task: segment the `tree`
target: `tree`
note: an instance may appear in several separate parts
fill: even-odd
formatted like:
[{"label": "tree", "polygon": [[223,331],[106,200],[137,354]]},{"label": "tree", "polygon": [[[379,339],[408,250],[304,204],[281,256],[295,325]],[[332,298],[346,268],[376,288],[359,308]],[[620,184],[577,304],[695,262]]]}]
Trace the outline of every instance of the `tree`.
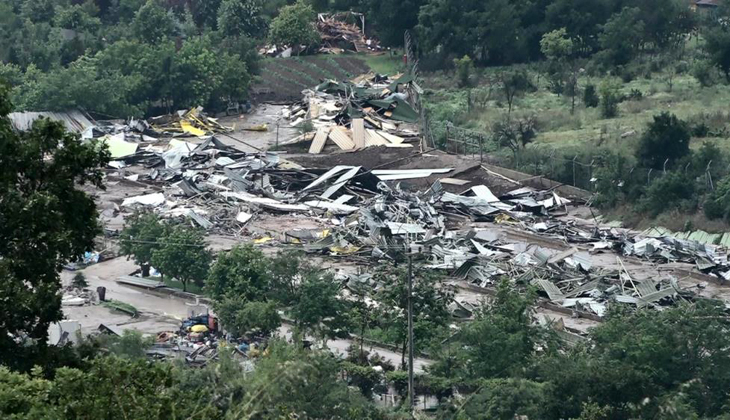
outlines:
[{"label": "tree", "polygon": [[621,12],[615,14],[603,25],[599,40],[602,50],[600,59],[606,64],[612,66],[620,66],[628,63],[636,56],[643,41],[644,23],[641,19],[642,13],[639,8],[624,7]]},{"label": "tree", "polygon": [[319,33],[316,29],[315,24],[316,15],[312,7],[300,0],[293,5],[283,7],[278,16],[271,22],[270,37],[272,43],[282,46],[286,45],[291,47],[298,52],[300,51],[300,46],[308,47],[318,43],[320,39]]},{"label": "tree", "polygon": [[258,332],[265,336],[267,336],[278,329],[281,324],[281,318],[277,310],[276,302],[247,302],[241,298],[227,297],[216,305],[216,312],[219,317],[224,328],[235,336],[240,337],[251,332]]},{"label": "tree", "polygon": [[483,381],[478,391],[469,396],[461,409],[455,417],[456,419],[493,420],[511,420],[524,417],[531,419],[547,418],[545,414],[546,393],[545,389],[547,385],[523,379],[509,378],[505,379],[493,379]]},{"label": "tree", "polygon": [[270,278],[266,293],[267,298],[277,301],[284,306],[289,306],[296,301],[298,292],[298,287],[302,279],[309,275],[313,275],[321,269],[312,265],[307,259],[302,257],[302,252],[298,251],[282,251],[269,260]]},{"label": "tree", "polygon": [[476,314],[474,321],[463,326],[453,339],[450,347],[440,349],[437,361],[431,369],[432,373],[442,376],[454,378],[466,383],[471,383],[482,378],[508,378],[517,370],[527,364],[537,345],[543,345],[546,341],[546,332],[539,327],[533,325],[529,309],[535,295],[520,296],[506,281],[499,284],[495,299]]},{"label": "tree", "polygon": [[[450,317],[448,307],[454,296],[448,291],[435,286],[440,277],[433,272],[415,265],[413,273],[414,350],[425,349],[429,346],[431,340],[444,334],[444,329],[448,324]],[[384,286],[375,293],[374,299],[378,304],[378,315],[379,325],[388,341],[394,343],[401,348],[401,364],[405,367],[405,357],[408,339],[407,319],[408,297],[408,286],[407,267],[402,265],[394,268],[383,266],[377,268],[373,278]]]},{"label": "tree", "polygon": [[159,248],[153,250],[151,262],[161,273],[166,274],[180,281],[183,285],[183,291],[187,290],[188,283],[192,281],[199,286],[203,286],[205,278],[206,279],[212,258],[210,251],[206,248],[205,233],[198,229],[193,229],[182,226],[175,226],[168,231],[165,236],[158,239],[161,243]]},{"label": "tree", "polygon": [[578,70],[574,56],[573,50],[574,46],[573,41],[567,35],[566,28],[561,29],[546,33],[541,40],[541,50],[549,61],[549,66],[552,70],[550,76],[557,91],[561,93],[565,92],[569,94],[571,98],[571,115],[575,110],[575,100],[577,95],[578,75]]},{"label": "tree", "polygon": [[[644,42],[652,43],[657,50],[663,50],[667,48],[671,48],[684,41],[684,36],[694,30],[696,26],[695,19],[696,14],[692,12],[685,1],[681,0],[643,0],[633,3],[640,9],[642,19],[644,23]],[[623,22],[628,25],[632,22]],[[627,26],[625,29],[629,30]]]},{"label": "tree", "polygon": [[601,114],[603,118],[612,118],[617,116],[618,112],[618,105],[620,101],[620,84],[614,80],[605,78],[599,87],[599,91],[601,110]]},{"label": "tree", "polygon": [[714,25],[703,33],[703,37],[705,41],[704,48],[708,55],[711,62],[725,74],[726,83],[730,83],[730,28],[726,25],[719,25]]},{"label": "tree", "polygon": [[535,88],[530,81],[527,75],[524,71],[507,71],[499,73],[499,78],[504,96],[508,104],[508,116],[510,116],[513,108],[515,98],[524,92],[534,90]]},{"label": "tree", "polygon": [[108,351],[117,357],[125,359],[136,359],[141,360],[147,357],[146,351],[155,344],[155,336],[143,336],[141,332],[132,330],[124,330],[122,336],[110,335],[101,335],[96,338],[100,346]]},{"label": "tree", "polygon": [[158,0],[148,0],[136,13],[132,25],[133,32],[143,41],[152,44],[160,43],[165,38],[174,36],[176,32],[175,22],[170,13],[157,3]]},{"label": "tree", "polygon": [[88,287],[89,285],[83,273],[79,272],[77,273],[76,273],[72,280],[71,286],[77,289],[82,289]]},{"label": "tree", "polygon": [[613,12],[614,2],[602,0],[555,0],[549,2],[545,10],[545,20],[548,30],[566,28],[568,37],[577,43],[574,47],[576,52],[582,55],[587,55],[598,50],[598,35],[600,27]]},{"label": "tree", "polygon": [[642,135],[637,152],[637,159],[642,166],[658,169],[663,169],[667,158],[669,165],[674,165],[683,157],[690,153],[689,145],[690,137],[690,131],[687,123],[677,118],[676,115],[665,112],[653,117],[653,121],[648,124],[648,130]]},{"label": "tree", "polygon": [[[367,18],[370,23],[366,22],[366,25],[371,26],[382,42],[388,46],[399,47],[403,47],[404,35],[405,31],[413,30],[418,23],[418,14],[421,7],[429,2],[426,0],[406,0],[395,2],[384,0],[363,0],[359,2],[365,7]],[[346,10],[350,8],[344,7],[339,10]]]},{"label": "tree", "polygon": [[680,171],[675,172],[670,172],[653,181],[646,191],[640,203],[639,208],[650,213],[653,216],[672,209],[683,210],[693,210],[697,207],[691,200],[695,194],[695,187],[693,179]]},{"label": "tree", "polygon": [[4,366],[0,368],[0,417],[15,419],[59,419],[63,418],[120,420],[131,418],[142,420],[190,418],[209,420],[220,418],[220,411],[210,402],[211,396],[206,389],[188,390],[184,393],[178,388],[180,373],[171,363],[150,363],[146,360],[130,360],[113,357],[102,357],[91,361],[89,369],[85,371],[69,368],[62,368],[57,371],[53,380],[41,379],[41,371],[34,371],[32,375],[11,373]]},{"label": "tree", "polygon": [[222,0],[189,0],[187,4],[188,4],[194,20],[196,24],[199,28],[209,28],[213,29],[217,28],[218,11]]},{"label": "tree", "polygon": [[596,108],[599,104],[599,98],[597,92],[596,94],[596,89],[595,85],[591,84],[587,84],[584,89],[583,101],[586,108]]},{"label": "tree", "polygon": [[268,419],[311,418],[323,419],[327,418],[356,419],[383,419],[382,414],[356,390],[350,390],[344,382],[339,379],[341,369],[339,361],[326,351],[309,351],[274,340],[269,345],[269,355],[258,362],[254,371],[248,374],[246,379],[248,391],[228,413],[230,418],[257,418]]},{"label": "tree", "polygon": [[238,56],[217,52],[213,45],[211,38],[207,36],[200,36],[186,41],[176,56],[171,78],[174,86],[186,85],[187,89],[175,89],[172,93],[173,101],[176,107],[189,107],[202,105],[215,108],[224,99],[238,100],[245,98],[250,81],[250,76],[245,62],[241,61]]},{"label": "tree", "polygon": [[465,87],[469,85],[470,76],[474,69],[473,62],[468,55],[464,55],[461,59],[455,59],[453,60],[456,71],[457,78],[460,86]]},{"label": "tree", "polygon": [[419,22],[416,29],[419,35],[420,45],[425,51],[443,51],[456,56],[468,55],[478,62],[485,63],[508,63],[520,60],[524,45],[520,35],[519,13],[515,4],[507,0],[431,0],[421,7],[419,14]]},{"label": "tree", "polygon": [[205,287],[206,293],[216,302],[222,302],[227,298],[239,298],[245,301],[265,301],[270,290],[271,274],[269,261],[262,253],[251,245],[236,246],[226,253],[219,254],[217,260],[210,269]]},{"label": "tree", "polygon": [[718,183],[716,188],[709,194],[704,204],[704,214],[710,219],[720,219],[727,220],[730,216],[730,177],[725,177]]},{"label": "tree", "polygon": [[226,36],[238,37],[242,35],[257,38],[263,38],[266,25],[261,13],[261,0],[221,0],[218,10],[218,20],[217,18],[218,29]]},{"label": "tree", "polygon": [[109,161],[109,152],[95,142],[83,142],[76,136],[65,132],[63,124],[41,119],[27,132],[19,133],[13,130],[6,116],[12,107],[8,99],[6,87],[0,85],[0,153],[0,280],[0,294],[4,302],[0,307],[0,363],[16,367],[23,363],[20,350],[23,342],[29,343],[28,339],[43,344],[47,338],[48,325],[62,318],[59,273],[63,265],[77,258],[94,247],[94,238],[100,231],[97,208],[92,198],[75,186],[88,184],[103,189],[103,173],[101,169]]},{"label": "tree", "polygon": [[137,212],[128,218],[125,226],[120,235],[120,252],[128,257],[133,257],[135,263],[139,265],[144,278],[150,276],[150,265],[154,251],[161,247],[162,238],[166,236],[169,230],[169,226],[162,223],[156,214],[149,212],[143,213]]},{"label": "tree", "polygon": [[537,132],[537,120],[533,115],[521,118],[513,119],[506,117],[494,124],[492,128],[492,134],[494,138],[500,146],[509,148],[513,152],[514,162],[518,163],[518,156],[520,151],[525,149],[527,145],[536,139]]},{"label": "tree", "polygon": [[339,298],[340,284],[334,280],[332,274],[325,272],[312,273],[303,278],[299,287],[297,299],[288,312],[294,320],[298,332],[305,334],[310,334],[317,339],[321,340],[323,348],[329,339],[346,336],[348,324],[346,303]]}]

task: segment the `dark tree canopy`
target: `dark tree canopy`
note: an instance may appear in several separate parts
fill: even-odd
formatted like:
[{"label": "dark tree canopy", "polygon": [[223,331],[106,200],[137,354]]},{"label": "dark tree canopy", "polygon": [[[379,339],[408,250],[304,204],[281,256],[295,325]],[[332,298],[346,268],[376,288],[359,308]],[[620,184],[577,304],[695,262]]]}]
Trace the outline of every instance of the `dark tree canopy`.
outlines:
[{"label": "dark tree canopy", "polygon": [[93,248],[95,237],[100,231],[96,206],[91,197],[76,186],[86,184],[102,188],[103,174],[99,168],[108,163],[109,153],[95,142],[83,142],[76,136],[66,132],[62,124],[44,120],[38,120],[28,132],[16,133],[5,116],[11,108],[6,89],[2,86],[0,95],[0,159],[0,301],[0,363],[12,364],[18,359],[12,350],[25,338],[45,343],[49,323],[62,319],[59,272],[64,264],[77,258]]},{"label": "dark tree canopy", "polygon": [[646,167],[662,169],[666,160],[669,159],[668,165],[675,165],[679,159],[689,154],[689,149],[690,133],[687,123],[677,118],[676,115],[665,112],[653,117],[653,121],[649,123],[648,129],[642,137],[637,152],[637,156],[640,162]]}]

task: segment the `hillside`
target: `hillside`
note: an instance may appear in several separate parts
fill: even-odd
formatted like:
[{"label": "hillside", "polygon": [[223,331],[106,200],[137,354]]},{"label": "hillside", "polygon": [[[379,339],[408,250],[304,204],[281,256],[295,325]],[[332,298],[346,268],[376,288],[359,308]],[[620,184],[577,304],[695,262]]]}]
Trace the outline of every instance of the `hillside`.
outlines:
[{"label": "hillside", "polygon": [[352,55],[325,56],[317,55],[315,56],[308,56],[284,58],[269,58],[262,60],[260,74],[256,77],[251,89],[252,99],[257,102],[269,101],[274,102],[295,101],[301,99],[301,90],[310,89],[326,79],[345,80],[361,74],[367,73],[370,69],[364,60],[358,56]]}]

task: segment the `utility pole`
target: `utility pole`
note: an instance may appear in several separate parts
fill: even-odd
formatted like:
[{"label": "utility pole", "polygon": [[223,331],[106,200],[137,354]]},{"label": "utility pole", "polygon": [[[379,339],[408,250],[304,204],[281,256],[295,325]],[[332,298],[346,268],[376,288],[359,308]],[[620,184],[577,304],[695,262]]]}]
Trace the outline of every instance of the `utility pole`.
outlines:
[{"label": "utility pole", "polygon": [[409,406],[412,412],[415,407],[414,378],[414,362],[413,317],[413,298],[412,291],[413,287],[412,266],[412,256],[410,247],[409,245],[407,254],[408,260],[408,354],[409,361],[408,366],[408,392]]}]

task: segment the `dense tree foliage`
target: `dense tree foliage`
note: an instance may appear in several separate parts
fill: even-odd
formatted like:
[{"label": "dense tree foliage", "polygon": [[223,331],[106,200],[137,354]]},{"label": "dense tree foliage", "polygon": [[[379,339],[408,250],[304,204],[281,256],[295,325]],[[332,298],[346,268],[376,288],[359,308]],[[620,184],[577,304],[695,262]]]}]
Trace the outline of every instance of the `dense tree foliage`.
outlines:
[{"label": "dense tree foliage", "polygon": [[[413,311],[419,315],[414,318],[414,351],[424,350],[428,348],[431,340],[441,338],[444,333],[443,327],[448,324],[450,317],[448,307],[454,296],[447,290],[437,287],[437,283],[440,278],[437,273],[422,268],[418,268],[413,270]],[[408,275],[406,266],[402,265],[394,268],[384,266],[380,267],[373,276],[384,285],[375,295],[375,299],[378,303],[378,323],[388,341],[397,344],[401,350],[402,361],[404,365],[407,343]]]},{"label": "dense tree foliage", "polygon": [[187,285],[192,282],[199,286],[203,286],[204,282],[207,277],[212,257],[212,253],[208,250],[204,231],[179,225],[171,228],[161,237],[156,240],[160,242],[160,246],[152,251],[151,263],[164,275],[168,275],[182,283],[183,291],[187,291]]},{"label": "dense tree foliage", "polygon": [[161,247],[160,238],[164,237],[169,229],[169,225],[163,224],[155,213],[148,212],[144,213],[138,212],[127,218],[125,227],[120,234],[120,249],[122,254],[127,256],[133,258],[136,264],[140,265],[143,277],[149,276],[150,266],[152,259],[153,252]]},{"label": "dense tree foliage", "polygon": [[[13,97],[16,108],[22,110],[64,110],[76,107],[112,117],[142,116],[151,112],[196,106],[220,109],[229,101],[245,99],[257,58],[250,37],[266,38],[265,18],[257,1],[226,1],[223,8],[213,1],[164,2],[160,0],[129,0],[76,4],[63,0],[46,0],[42,7],[32,1],[4,1],[0,2],[3,24],[1,30],[6,36],[2,40],[0,73],[13,87]],[[218,30],[219,17],[224,29]]]},{"label": "dense tree foliage", "polygon": [[316,15],[312,7],[300,1],[293,5],[286,6],[281,9],[279,15],[271,22],[270,39],[274,44],[291,46],[295,51],[300,52],[300,46],[308,47],[314,45],[319,41],[320,37],[315,25]]},{"label": "dense tree foliage", "polygon": [[258,362],[254,372],[244,372],[243,367],[226,351],[221,351],[221,360],[202,369],[190,369],[167,362],[156,363],[137,358],[102,357],[92,360],[86,369],[63,368],[58,370],[53,379],[45,379],[39,369],[30,374],[14,373],[0,366],[0,418],[19,420],[54,419],[124,419],[157,420],[161,419],[294,418],[382,419],[383,415],[356,390],[349,389],[338,377],[340,363],[329,355],[318,352],[306,352],[284,343],[274,342],[265,356]]},{"label": "dense tree foliage", "polygon": [[665,162],[669,165],[676,165],[679,159],[682,158],[690,153],[689,145],[690,135],[689,127],[687,123],[677,118],[676,115],[665,112],[654,117],[653,122],[649,124],[648,129],[641,138],[637,152],[637,158],[643,166],[659,169],[664,169]]},{"label": "dense tree foliage", "polygon": [[49,324],[62,319],[59,273],[63,265],[76,259],[93,248],[95,236],[100,232],[97,209],[93,199],[76,186],[85,184],[102,188],[103,172],[99,169],[108,163],[109,152],[95,142],[83,142],[76,136],[65,132],[63,125],[43,119],[36,122],[30,130],[22,133],[15,132],[6,116],[11,108],[6,89],[0,86],[0,199],[0,316],[0,363],[7,364],[22,363],[17,351],[36,342],[42,345],[46,341]]}]

